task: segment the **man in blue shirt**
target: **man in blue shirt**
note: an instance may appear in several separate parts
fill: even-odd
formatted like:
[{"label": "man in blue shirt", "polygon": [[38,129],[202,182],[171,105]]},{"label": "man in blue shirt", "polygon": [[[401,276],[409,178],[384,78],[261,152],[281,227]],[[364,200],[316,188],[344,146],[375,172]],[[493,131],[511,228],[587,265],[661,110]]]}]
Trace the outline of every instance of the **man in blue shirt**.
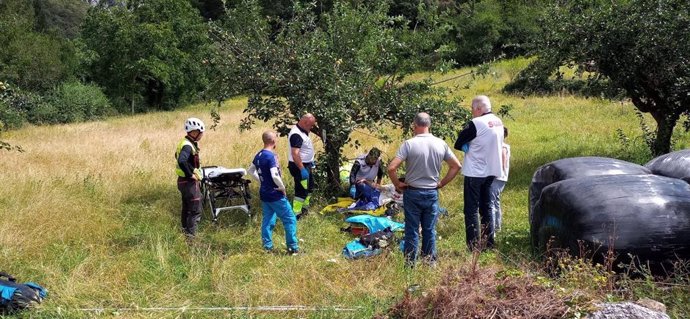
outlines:
[{"label": "man in blue shirt", "polygon": [[282,180],[277,156],[273,153],[276,147],[277,135],[274,131],[267,131],[262,134],[262,139],[265,147],[257,153],[248,171],[253,178],[260,182],[260,199],[262,203],[263,215],[261,233],[264,250],[273,251],[272,232],[276,223],[276,216],[281,219],[285,230],[286,242],[289,254],[297,254],[299,250],[297,239],[297,223],[296,218],[287,199],[285,186]]}]

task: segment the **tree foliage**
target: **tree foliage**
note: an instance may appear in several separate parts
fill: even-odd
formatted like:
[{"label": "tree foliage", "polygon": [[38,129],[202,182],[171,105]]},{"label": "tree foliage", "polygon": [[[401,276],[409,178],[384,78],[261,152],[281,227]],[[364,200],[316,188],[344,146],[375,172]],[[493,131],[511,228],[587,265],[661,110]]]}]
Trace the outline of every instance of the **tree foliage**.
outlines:
[{"label": "tree foliage", "polygon": [[218,101],[240,92],[249,93],[247,115],[241,126],[245,129],[251,128],[256,121],[275,121],[274,127],[282,134],[286,134],[289,126],[293,125],[301,114],[311,112],[317,117],[318,125],[312,131],[323,140],[325,151],[318,160],[324,165],[329,190],[334,191],[339,184],[338,171],[342,159],[341,150],[349,143],[360,145],[349,136],[356,130],[366,130],[383,139],[387,139],[385,127],[401,127],[408,131],[415,114],[421,111],[429,112],[434,119],[433,130],[436,135],[449,136],[455,133],[455,126],[465,123],[469,114],[455,102],[444,99],[444,90],[431,86],[430,81],[412,81],[405,78],[429,56],[422,53],[433,51],[429,46],[434,30],[441,30],[434,20],[425,21],[426,28],[412,31],[395,26],[407,24],[405,19],[388,17],[385,3],[370,6],[335,3],[331,12],[316,16],[312,6],[295,5],[295,16],[283,24],[277,35],[271,35],[269,23],[260,17],[260,8],[254,3],[237,9],[229,15],[238,20],[226,29],[216,28],[214,32],[218,54],[211,62],[212,68],[217,70],[211,92]]},{"label": "tree foliage", "polygon": [[183,98],[189,98],[202,89],[206,82],[203,70],[203,60],[209,43],[206,25],[199,13],[188,0],[131,0],[124,6],[97,6],[91,9],[83,23],[81,39],[83,45],[82,60],[88,78],[100,85],[122,110],[130,108],[132,112],[152,107],[167,109],[174,108]]},{"label": "tree foliage", "polygon": [[526,54],[533,39],[540,35],[539,20],[544,10],[543,1],[537,0],[526,1],[522,0],[472,0],[459,2],[453,9],[456,13],[450,16],[453,26],[451,34],[453,42],[456,47],[453,57],[460,65],[474,65],[503,57],[513,57]]},{"label": "tree foliage", "polygon": [[514,90],[535,91],[549,82],[549,77],[558,71],[559,66],[568,65],[576,67],[581,74],[587,71],[594,72],[588,79],[593,83],[604,82],[623,91],[640,111],[650,113],[657,123],[656,137],[649,147],[654,155],[670,152],[673,129],[681,115],[690,113],[690,34],[690,2],[682,0],[585,1],[580,0],[553,7],[545,22],[545,33],[537,44],[539,59],[522,72],[510,88]]},{"label": "tree foliage", "polygon": [[73,39],[79,35],[81,23],[86,14],[89,7],[89,3],[83,0],[32,0],[36,17],[36,23],[39,31],[57,34],[60,38]]},{"label": "tree foliage", "polygon": [[37,10],[34,5],[35,1],[17,0],[6,0],[0,2],[0,49],[0,80],[12,83],[27,90],[38,91],[44,91],[52,88],[55,84],[65,80],[72,76],[77,62],[72,44],[58,35],[44,32],[36,16]]}]

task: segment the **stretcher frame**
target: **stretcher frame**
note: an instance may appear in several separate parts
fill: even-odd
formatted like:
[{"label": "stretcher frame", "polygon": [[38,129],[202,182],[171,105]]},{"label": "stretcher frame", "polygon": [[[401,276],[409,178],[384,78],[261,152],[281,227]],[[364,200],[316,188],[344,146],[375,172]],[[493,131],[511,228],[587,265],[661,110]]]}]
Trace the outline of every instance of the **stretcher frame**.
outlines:
[{"label": "stretcher frame", "polygon": [[248,186],[251,181],[244,178],[247,174],[245,169],[241,168],[233,168],[229,169],[221,166],[206,166],[201,168],[203,175],[202,184],[202,194],[205,205],[210,209],[212,220],[216,224],[221,213],[233,211],[241,211],[251,219],[252,217],[250,201],[251,197]]}]

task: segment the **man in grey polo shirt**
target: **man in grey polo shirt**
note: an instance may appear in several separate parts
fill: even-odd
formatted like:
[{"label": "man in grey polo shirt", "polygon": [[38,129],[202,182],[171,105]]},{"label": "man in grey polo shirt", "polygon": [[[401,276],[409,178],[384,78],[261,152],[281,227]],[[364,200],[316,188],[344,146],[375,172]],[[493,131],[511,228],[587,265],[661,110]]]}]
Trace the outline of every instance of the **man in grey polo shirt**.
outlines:
[{"label": "man in grey polo shirt", "polygon": [[[461,164],[444,140],[434,136],[430,133],[431,117],[426,113],[420,113],[415,116],[413,124],[414,137],[403,142],[394,158],[388,167],[388,174],[393,184],[397,187],[404,190],[403,201],[403,206],[405,214],[405,242],[403,248],[407,266],[413,266],[417,256],[419,231],[420,223],[422,228],[422,256],[433,266],[437,260],[435,243],[436,231],[435,227],[439,211],[438,190],[452,181],[461,168]],[[403,162],[406,162],[406,174],[404,183],[398,179],[397,170]],[[441,166],[444,161],[450,166],[445,177],[439,181]]]}]

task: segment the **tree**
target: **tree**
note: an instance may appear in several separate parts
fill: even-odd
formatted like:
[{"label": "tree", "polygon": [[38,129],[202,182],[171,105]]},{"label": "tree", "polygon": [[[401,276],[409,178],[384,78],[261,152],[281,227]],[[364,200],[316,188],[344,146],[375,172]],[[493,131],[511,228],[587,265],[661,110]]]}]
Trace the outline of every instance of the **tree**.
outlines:
[{"label": "tree", "polygon": [[194,7],[199,10],[204,19],[209,20],[217,20],[223,18],[225,15],[225,0],[191,0]]},{"label": "tree", "polygon": [[73,39],[77,37],[79,33],[79,27],[82,21],[85,16],[90,5],[83,0],[33,0],[34,9],[39,30],[43,32],[52,32],[63,38]]},{"label": "tree", "polygon": [[418,19],[427,19],[424,24],[427,28],[413,31],[398,27],[408,24],[404,19],[387,17],[388,7],[384,4],[377,4],[371,7],[336,2],[332,10],[317,17],[312,6],[295,4],[293,18],[284,22],[277,35],[271,36],[268,22],[261,19],[260,10],[256,4],[238,8],[228,14],[233,22],[227,31],[219,28],[214,29],[218,54],[209,64],[217,71],[211,93],[219,101],[238,93],[245,92],[249,94],[246,116],[240,127],[250,129],[257,121],[274,121],[275,128],[284,136],[302,113],[311,112],[317,117],[318,125],[311,131],[323,139],[325,152],[319,155],[319,162],[325,171],[326,189],[334,193],[339,187],[339,167],[343,159],[341,151],[348,143],[360,145],[349,136],[356,130],[366,130],[383,139],[388,139],[385,127],[401,127],[407,131],[415,114],[421,111],[429,112],[434,119],[433,130],[436,135],[451,136],[469,117],[467,111],[445,98],[443,90],[432,86],[430,81],[412,81],[405,77],[430,56],[417,53],[433,51],[426,47],[432,43],[434,29],[439,31],[431,14],[420,15]]},{"label": "tree", "polygon": [[581,74],[586,71],[594,72],[589,81],[595,83],[603,82],[623,92],[641,112],[650,113],[657,123],[656,134],[649,146],[655,156],[671,151],[671,139],[674,127],[682,114],[690,114],[690,2],[683,0],[652,0],[602,1],[577,0],[553,7],[544,24],[545,32],[536,45],[539,58],[520,74],[508,89],[532,92],[549,85],[549,77],[558,72],[558,68],[563,65],[575,66]]},{"label": "tree", "polygon": [[9,82],[25,90],[38,91],[44,91],[49,89],[73,75],[76,62],[73,46],[65,39],[53,34],[42,32],[35,13],[34,2],[22,0],[6,0],[0,2],[0,49],[0,80]]},{"label": "tree", "polygon": [[530,43],[533,38],[539,35],[538,20],[543,11],[543,5],[541,0],[470,0],[456,6],[457,14],[452,16],[454,26],[453,31],[457,48],[454,57],[460,65],[474,65],[505,56],[510,58],[527,53],[526,45]]},{"label": "tree", "polygon": [[135,111],[150,107],[172,109],[183,99],[192,97],[205,86],[206,82],[203,65],[203,59],[209,46],[208,30],[198,10],[194,9],[189,0],[131,0],[124,6],[96,6],[90,10],[83,24],[81,37],[83,62],[87,78],[97,83],[124,111],[123,106]]}]

